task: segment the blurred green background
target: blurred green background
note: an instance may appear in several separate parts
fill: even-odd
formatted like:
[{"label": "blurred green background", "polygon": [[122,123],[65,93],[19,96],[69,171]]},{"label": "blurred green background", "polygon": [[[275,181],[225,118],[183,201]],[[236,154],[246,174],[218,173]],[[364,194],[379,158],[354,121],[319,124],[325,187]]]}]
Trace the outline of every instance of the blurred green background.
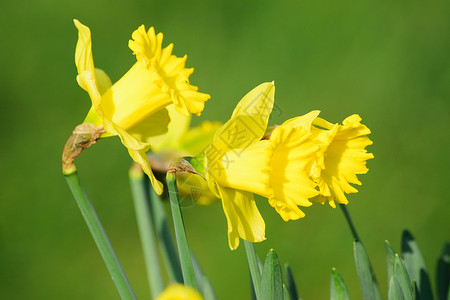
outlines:
[{"label": "blurred green background", "polygon": [[[226,121],[236,104],[244,94],[260,83],[275,80],[277,109],[272,118],[273,124],[318,108],[323,111],[321,116],[332,122],[339,122],[352,113],[359,113],[372,132],[374,159],[368,162],[369,174],[360,177],[364,183],[359,193],[349,196],[349,209],[374,265],[383,292],[386,286],[384,240],[388,239],[398,251],[401,231],[408,227],[420,243],[428,268],[434,273],[436,259],[443,243],[450,238],[449,178],[450,76],[450,1],[226,1],[68,1],[41,0],[37,1],[2,1],[0,24],[2,33],[0,69],[1,174],[0,183],[0,299],[120,299],[60,171],[60,155],[64,143],[74,127],[82,121],[90,106],[88,95],[76,85],[74,55],[77,33],[72,21],[75,17],[91,28],[95,64],[106,71],[114,82],[126,72],[135,60],[127,46],[133,30],[143,23],[164,33],[165,45],[173,41],[176,55],[188,54],[187,66],[197,69],[190,81],[212,96],[200,118],[194,118],[194,124],[206,119]],[[305,209],[306,219],[285,223],[262,198],[257,201],[267,225],[267,240],[256,245],[257,251],[263,257],[271,247],[276,250],[282,263],[290,262],[302,299],[327,299],[330,271],[333,266],[341,272],[354,299],[360,299],[361,295],[353,260],[351,235],[340,210],[318,205]],[[127,174],[131,162],[127,152],[116,137],[101,141],[76,160],[80,177],[96,208],[139,299],[148,299],[148,289]],[[220,204],[206,207],[197,206],[183,209],[189,241],[221,299],[249,299],[249,278],[244,247],[232,252],[227,246],[226,223]]]}]

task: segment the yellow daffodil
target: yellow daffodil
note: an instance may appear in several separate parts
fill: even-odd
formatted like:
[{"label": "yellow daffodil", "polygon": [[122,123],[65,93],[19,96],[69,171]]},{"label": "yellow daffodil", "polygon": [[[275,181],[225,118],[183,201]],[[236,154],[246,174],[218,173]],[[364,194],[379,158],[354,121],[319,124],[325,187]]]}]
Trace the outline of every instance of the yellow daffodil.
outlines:
[{"label": "yellow daffodil", "polygon": [[335,207],[335,203],[344,204],[349,203],[345,195],[346,194],[358,192],[351,184],[361,185],[361,182],[357,179],[357,174],[363,174],[367,173],[366,161],[374,157],[372,153],[367,153],[365,147],[373,143],[367,136],[371,132],[365,125],[361,124],[361,120],[360,116],[355,114],[346,118],[341,125],[337,124],[332,124],[318,117],[320,111],[313,111],[308,114],[287,121],[282,125],[288,125],[296,127],[301,127],[311,132],[311,139],[319,146],[320,150],[316,159],[316,163],[312,173],[312,177],[317,184],[320,191],[320,196],[309,200],[324,204],[327,199],[330,206]]},{"label": "yellow daffodil", "polygon": [[199,93],[197,87],[190,85],[188,79],[194,70],[185,68],[186,56],[180,58],[172,55],[172,44],[162,49],[162,33],[156,34],[153,26],[146,32],[143,25],[133,32],[129,45],[138,60],[123,77],[113,85],[107,75],[101,70],[94,67],[91,45],[91,36],[89,28],[74,19],[79,35],[76,49],[75,60],[78,72],[77,81],[82,88],[88,92],[92,102],[92,106],[84,122],[103,127],[106,132],[102,137],[111,136],[119,136],[134,161],[140,164],[151,180],[153,186],[158,194],[162,194],[162,184],[155,179],[145,154],[155,141],[156,137],[166,132],[169,121],[169,116],[165,106],[173,104],[176,111],[186,116],[192,113],[200,115],[206,101],[211,97],[207,94]]},{"label": "yellow daffodil", "polygon": [[239,237],[252,242],[259,242],[265,239],[265,225],[254,201],[253,194],[257,194],[268,198],[269,202],[277,211],[285,221],[303,217],[304,213],[297,206],[309,206],[313,204],[307,200],[317,195],[316,185],[310,178],[311,173],[319,147],[309,139],[311,134],[305,129],[288,125],[276,127],[271,134],[269,139],[261,140],[266,132],[268,119],[273,107],[274,97],[274,83],[264,83],[252,90],[239,102],[230,119],[215,135],[212,142],[205,151],[205,172],[211,189],[221,198],[228,225],[229,248],[235,249],[239,246]]},{"label": "yellow daffodil", "polygon": [[183,284],[171,284],[159,295],[157,296],[155,300],[203,300],[203,297],[194,289],[190,287],[182,285]]}]

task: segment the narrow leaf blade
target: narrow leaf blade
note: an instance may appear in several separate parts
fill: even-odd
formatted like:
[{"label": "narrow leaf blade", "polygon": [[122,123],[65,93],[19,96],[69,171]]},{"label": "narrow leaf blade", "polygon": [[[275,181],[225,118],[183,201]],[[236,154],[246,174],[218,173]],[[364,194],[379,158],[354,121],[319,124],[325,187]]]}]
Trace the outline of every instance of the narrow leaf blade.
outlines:
[{"label": "narrow leaf blade", "polygon": [[274,250],[272,248],[267,255],[265,261],[263,269],[261,284],[260,299],[264,300],[283,299],[283,286],[281,268],[278,258]]},{"label": "narrow leaf blade", "polygon": [[438,300],[446,300],[450,299],[450,291],[449,287],[450,281],[450,244],[446,243],[443,248],[441,255],[439,258],[437,266],[437,282]]},{"label": "narrow leaf blade", "polygon": [[413,300],[414,298],[413,286],[412,285],[406,269],[403,263],[398,254],[395,254],[394,263],[394,277],[398,284],[402,292],[403,296],[405,300]]},{"label": "narrow leaf blade", "polygon": [[430,280],[425,264],[423,257],[419,248],[418,244],[412,235],[408,230],[404,230],[402,236],[402,257],[406,268],[411,280],[416,282],[418,295],[421,300],[432,300],[433,298],[431,285]]},{"label": "narrow leaf blade", "polygon": [[347,300],[351,299],[349,297],[348,290],[344,281],[342,277],[338,271],[334,268],[333,268],[331,273],[330,286],[330,300]]},{"label": "narrow leaf blade", "polygon": [[284,268],[286,281],[287,287],[290,297],[292,300],[296,300],[299,299],[295,281],[290,267],[288,264],[285,264]]},{"label": "narrow leaf blade", "polygon": [[387,241],[385,241],[386,260],[387,264],[387,279],[388,287],[390,286],[391,282],[391,278],[394,274],[394,268],[395,252],[392,247],[390,243]]},{"label": "narrow leaf blade", "polygon": [[368,300],[381,299],[381,297],[375,276],[374,276],[368,256],[361,242],[356,240],[354,243],[354,254],[355,262],[362,291],[363,299]]},{"label": "narrow leaf blade", "polygon": [[390,277],[388,288],[388,300],[405,300],[402,291],[398,282],[394,277],[393,275],[392,277]]},{"label": "narrow leaf blade", "polygon": [[202,282],[204,300],[217,300],[217,297],[213,287],[212,286],[209,280],[206,276],[203,276],[203,284]]}]

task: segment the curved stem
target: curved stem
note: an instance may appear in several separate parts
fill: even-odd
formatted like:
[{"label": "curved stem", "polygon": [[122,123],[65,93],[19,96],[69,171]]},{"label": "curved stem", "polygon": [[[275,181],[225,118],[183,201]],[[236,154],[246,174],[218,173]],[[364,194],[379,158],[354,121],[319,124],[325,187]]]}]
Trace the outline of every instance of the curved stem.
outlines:
[{"label": "curved stem", "polygon": [[356,241],[360,241],[360,239],[358,235],[355,227],[353,223],[350,215],[347,209],[346,205],[342,204],[339,204],[340,208],[341,208],[349,226],[353,236]]},{"label": "curved stem", "polygon": [[79,207],[82,214],[94,240],[116,287],[120,295],[122,300],[135,300],[136,297],[120,263],[112,247],[94,208],[88,198],[80,183],[76,172],[73,172],[65,175],[66,180]]}]

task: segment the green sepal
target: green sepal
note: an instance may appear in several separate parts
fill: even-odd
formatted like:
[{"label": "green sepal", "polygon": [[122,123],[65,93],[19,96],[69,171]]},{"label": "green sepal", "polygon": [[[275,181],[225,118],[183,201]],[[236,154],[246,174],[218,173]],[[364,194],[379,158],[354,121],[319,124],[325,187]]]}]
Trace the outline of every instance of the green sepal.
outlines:
[{"label": "green sepal", "polygon": [[274,250],[272,248],[268,253],[265,260],[262,275],[260,296],[260,300],[264,300],[283,299],[283,286],[281,268],[278,258]]},{"label": "green sepal", "polygon": [[404,230],[402,234],[401,246],[402,252],[402,258],[407,271],[411,280],[416,282],[416,287],[418,294],[417,296],[422,300],[432,300],[433,298],[431,285],[430,280],[424,260],[418,245],[416,241],[412,235],[408,230]]},{"label": "green sepal", "polygon": [[443,248],[442,252],[438,260],[437,267],[437,288],[438,300],[450,300],[450,290],[449,286],[450,282],[450,243],[446,243]]},{"label": "green sepal", "polygon": [[342,277],[338,271],[337,271],[334,267],[331,272],[330,285],[330,300],[348,300],[350,299],[347,287]]},{"label": "green sepal", "polygon": [[355,262],[362,291],[363,299],[366,300],[381,300],[381,296],[376,279],[373,272],[368,256],[361,242],[359,241],[354,241],[354,254]]}]

